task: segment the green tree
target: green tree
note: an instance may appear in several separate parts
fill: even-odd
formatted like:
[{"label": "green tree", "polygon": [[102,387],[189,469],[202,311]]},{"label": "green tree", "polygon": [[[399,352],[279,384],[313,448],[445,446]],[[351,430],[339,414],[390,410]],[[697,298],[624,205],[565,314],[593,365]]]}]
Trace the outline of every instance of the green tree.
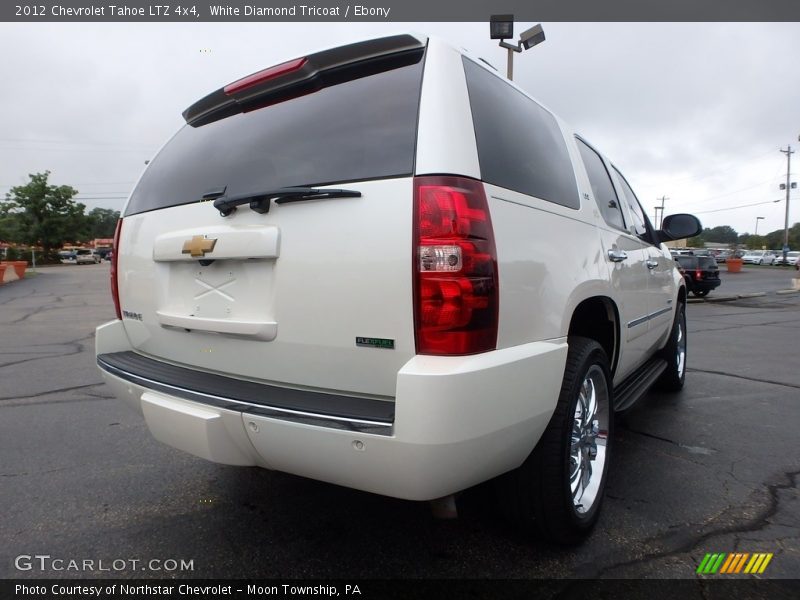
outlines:
[{"label": "green tree", "polygon": [[119,211],[103,208],[94,208],[87,215],[89,231],[89,237],[93,239],[98,238],[112,238],[114,235],[117,221],[120,215]]},{"label": "green tree", "polygon": [[738,234],[732,227],[725,225],[723,226],[718,226],[710,229],[706,228],[703,232],[702,236],[708,242],[732,244],[737,242]]},{"label": "green tree", "polygon": [[748,249],[762,249],[763,246],[768,245],[767,236],[755,235],[749,235],[744,243]]},{"label": "green tree", "polygon": [[13,187],[6,195],[6,200],[0,204],[0,220],[10,219],[15,225],[11,229],[11,241],[33,245],[42,245],[45,257],[52,257],[54,249],[62,246],[65,242],[83,239],[88,235],[84,204],[72,200],[78,191],[70,186],[58,186],[48,185],[49,170],[43,173],[29,174],[30,182],[24,185]]},{"label": "green tree", "polygon": [[703,248],[705,245],[705,240],[703,237],[702,233],[695,237],[687,239],[687,246],[691,248]]}]

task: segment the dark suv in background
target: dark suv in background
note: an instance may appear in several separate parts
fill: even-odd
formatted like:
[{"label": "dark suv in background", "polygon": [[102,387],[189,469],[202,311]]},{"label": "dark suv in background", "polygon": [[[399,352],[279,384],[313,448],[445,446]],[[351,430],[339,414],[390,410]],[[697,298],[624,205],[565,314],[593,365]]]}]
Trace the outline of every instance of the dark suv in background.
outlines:
[{"label": "dark suv in background", "polygon": [[711,256],[681,255],[675,255],[674,259],[678,265],[680,272],[684,276],[688,290],[696,296],[701,297],[705,296],[714,289],[720,286],[719,269],[715,258]]}]

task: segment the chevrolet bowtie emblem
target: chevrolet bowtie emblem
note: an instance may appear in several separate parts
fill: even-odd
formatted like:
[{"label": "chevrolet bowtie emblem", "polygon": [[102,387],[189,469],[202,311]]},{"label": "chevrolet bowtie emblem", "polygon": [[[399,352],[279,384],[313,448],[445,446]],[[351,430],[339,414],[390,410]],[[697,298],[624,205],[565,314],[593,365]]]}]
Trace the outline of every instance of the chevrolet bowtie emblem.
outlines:
[{"label": "chevrolet bowtie emblem", "polygon": [[208,252],[212,252],[217,241],[217,239],[209,239],[203,236],[199,235],[193,237],[189,240],[184,242],[182,250],[182,254],[189,254],[193,257],[203,257]]}]

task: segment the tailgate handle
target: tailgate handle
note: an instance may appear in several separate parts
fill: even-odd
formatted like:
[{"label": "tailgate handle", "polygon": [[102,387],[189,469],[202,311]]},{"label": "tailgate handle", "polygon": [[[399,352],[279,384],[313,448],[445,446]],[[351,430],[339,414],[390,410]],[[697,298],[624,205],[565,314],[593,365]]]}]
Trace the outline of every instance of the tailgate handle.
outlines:
[{"label": "tailgate handle", "polygon": [[156,311],[158,321],[162,327],[169,327],[250,338],[265,341],[271,341],[276,338],[278,324],[274,321],[257,321],[237,319],[219,319],[198,317],[190,315],[181,315],[164,311]]}]

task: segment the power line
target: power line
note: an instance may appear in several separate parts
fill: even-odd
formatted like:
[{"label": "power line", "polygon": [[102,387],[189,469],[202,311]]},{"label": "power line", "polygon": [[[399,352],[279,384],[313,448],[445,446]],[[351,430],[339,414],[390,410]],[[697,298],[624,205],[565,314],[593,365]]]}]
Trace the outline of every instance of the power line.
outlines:
[{"label": "power line", "polygon": [[732,207],[717,209],[702,211],[692,211],[696,214],[703,214],[719,212],[726,211],[755,206],[767,204],[773,204],[781,201],[780,198],[779,200],[767,201],[762,202],[754,203]]}]

